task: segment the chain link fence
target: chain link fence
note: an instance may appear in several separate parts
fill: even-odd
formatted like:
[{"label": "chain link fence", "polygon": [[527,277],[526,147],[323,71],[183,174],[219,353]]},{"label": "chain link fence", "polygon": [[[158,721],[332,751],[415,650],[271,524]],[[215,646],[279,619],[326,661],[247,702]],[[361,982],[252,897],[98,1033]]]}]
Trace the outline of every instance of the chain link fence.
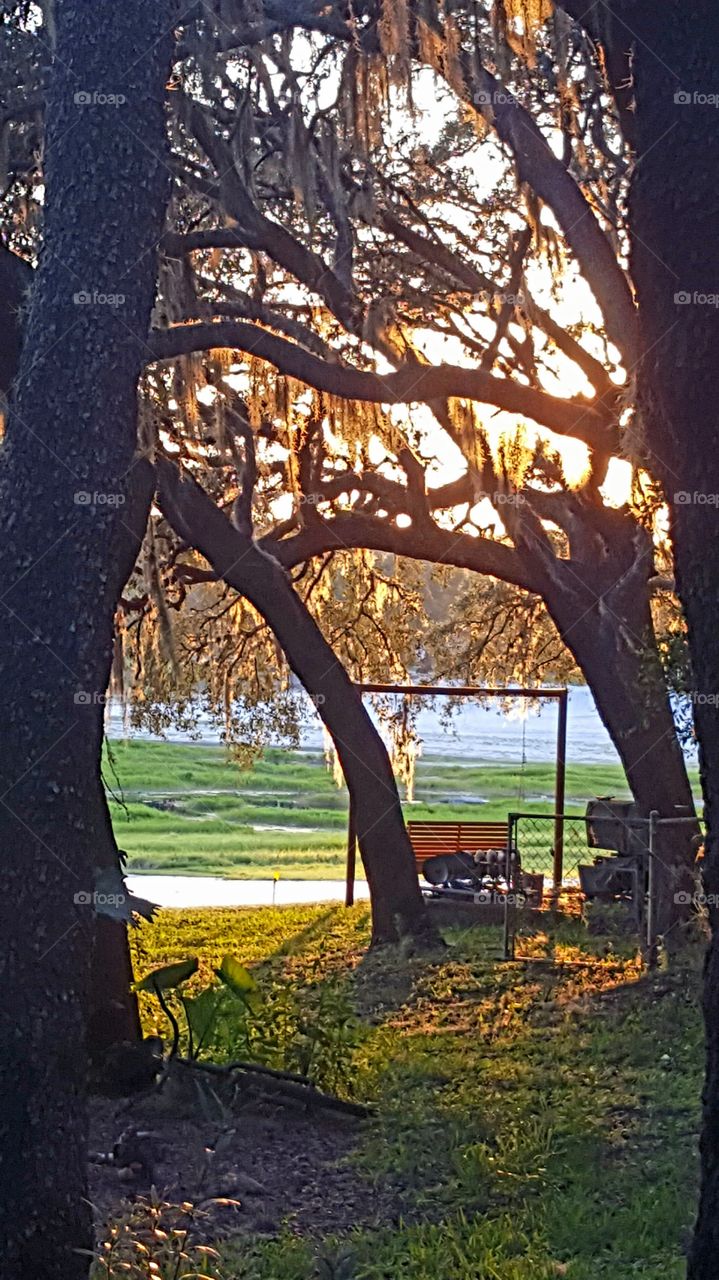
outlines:
[{"label": "chain link fence", "polygon": [[[658,904],[675,864],[671,845],[678,840],[701,840],[701,828],[695,817],[661,818],[655,813],[646,819],[615,816],[608,811],[591,816],[562,814],[544,815],[516,812],[509,815],[508,864],[522,869],[518,878],[521,892],[508,893],[505,900],[504,957],[514,957],[517,931],[536,911],[552,909],[572,914],[584,913],[588,923],[598,932],[634,934],[652,962],[658,943]],[[683,905],[688,893],[686,884],[674,888],[675,900]]]}]

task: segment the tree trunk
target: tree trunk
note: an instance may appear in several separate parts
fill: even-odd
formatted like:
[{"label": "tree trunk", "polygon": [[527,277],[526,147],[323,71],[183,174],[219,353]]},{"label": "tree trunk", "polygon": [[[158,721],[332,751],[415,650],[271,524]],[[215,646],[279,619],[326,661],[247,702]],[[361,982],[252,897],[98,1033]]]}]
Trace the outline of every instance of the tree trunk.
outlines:
[{"label": "tree trunk", "polygon": [[257,547],[253,540],[237,532],[202,489],[188,477],[182,477],[173,465],[161,460],[157,467],[160,483],[160,501],[163,513],[179,535],[204,555],[218,575],[250,601],[275,633],[292,669],[312,698],[334,742],[348,786],[360,850],[370,889],[373,943],[396,941],[401,934],[433,937],[417,876],[415,862],[388,753],[352,682],[278,562]]},{"label": "tree trunk", "polygon": [[[116,1043],[141,1039],[141,1029],[138,1000],[131,987],[132,977],[127,925],[98,915],[96,919],[88,1027],[88,1052],[94,1056]],[[0,319],[4,340],[0,356],[0,414],[4,415],[5,398],[17,374],[22,340],[21,310],[25,305],[34,281],[35,271],[23,259],[0,245]],[[131,572],[144,536],[152,493],[133,484],[130,505],[123,507],[125,537],[121,557],[125,564],[125,578]],[[106,832],[106,842],[98,841],[98,866],[120,868],[120,863],[107,805],[99,819]]]},{"label": "tree trunk", "polygon": [[677,737],[666,684],[654,637],[647,597],[636,597],[629,616],[606,615],[595,596],[584,611],[575,598],[570,602],[555,598],[548,601],[548,608],[564,643],[574,656],[591,691],[600,716],[620,757],[633,796],[645,816],[654,808],[665,818],[694,813],[693,799],[685,761]]},{"label": "tree trunk", "polygon": [[88,1027],[88,1052],[92,1057],[101,1054],[115,1044],[139,1041],[142,1035],[138,1001],[132,989],[133,976],[127,928],[122,922],[99,915],[96,920],[92,959]]},{"label": "tree trunk", "polygon": [[162,231],[166,197],[164,93],[171,53],[171,7],[128,0],[120,6],[101,0],[92,7],[66,4],[56,6],[57,53],[48,104],[45,241],[0,460],[0,532],[4,560],[0,665],[4,695],[3,753],[0,762],[0,846],[2,850],[0,992],[0,1239],[6,1280],[81,1280],[89,1266],[79,1251],[91,1246],[90,1213],[85,1199],[86,1087],[85,1028],[93,924],[92,895],[104,832],[100,816],[104,800],[100,775],[103,699],[110,668],[114,611],[122,585],[123,510],[135,448],[136,389],[155,290],[157,245]]},{"label": "tree trunk", "polygon": [[[102,1054],[114,1044],[138,1041],[142,1036],[138,999],[132,987],[133,979],[127,924],[98,914],[95,919],[87,1029],[87,1045],[98,1079],[102,1080]],[[121,589],[130,577],[144,538],[154,489],[154,478],[147,467],[134,465],[128,477],[127,501],[122,508],[122,524],[115,541],[114,569]],[[104,792],[98,798],[96,865],[99,869],[121,869],[121,859],[114,836],[109,808]]]},{"label": "tree trunk", "polygon": [[716,50],[719,39],[719,14],[714,0],[666,0],[658,21],[656,6],[644,0],[616,6],[638,36],[633,59],[639,163],[634,174],[630,196],[631,266],[638,301],[643,355],[638,374],[639,405],[653,470],[660,475],[670,509],[678,591],[685,611],[695,687],[695,715],[708,834],[704,869],[712,936],[705,972],[704,1001],[707,1051],[701,1155],[702,1179],[700,1207],[688,1272],[690,1280],[715,1280],[719,1251],[719,927],[719,661],[718,603],[719,599],[719,323],[719,245],[716,186],[719,169]]},{"label": "tree trunk", "polygon": [[[692,817],[696,811],[684,757],[678,740],[665,679],[653,631],[647,588],[633,590],[629,599],[623,600],[621,617],[617,614],[618,602],[613,598],[611,612],[600,606],[595,593],[593,603],[578,608],[575,594],[569,610],[565,601],[554,598],[552,606],[548,606],[565,644],[572,652],[590,688],[600,716],[619,755],[632,795],[644,819],[654,810],[663,818]],[[669,950],[680,946],[685,936],[679,926],[692,916],[690,898],[695,888],[694,869],[698,824],[688,822],[669,828],[659,828],[655,854],[655,918],[658,932]]]}]

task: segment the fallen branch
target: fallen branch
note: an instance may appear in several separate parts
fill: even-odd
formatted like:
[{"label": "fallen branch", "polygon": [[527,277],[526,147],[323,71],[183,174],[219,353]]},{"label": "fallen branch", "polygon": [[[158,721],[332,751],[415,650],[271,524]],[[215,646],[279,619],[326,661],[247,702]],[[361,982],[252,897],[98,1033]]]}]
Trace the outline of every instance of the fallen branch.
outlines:
[{"label": "fallen branch", "polygon": [[322,1091],[306,1077],[289,1072],[285,1072],[256,1064],[240,1061],[222,1065],[209,1062],[199,1062],[184,1058],[176,1058],[174,1062],[185,1067],[228,1078],[237,1073],[257,1078],[257,1085],[248,1081],[250,1088],[274,1101],[291,1100],[310,1107],[329,1110],[360,1118],[366,1118],[372,1114],[372,1108],[364,1104],[347,1101]]}]

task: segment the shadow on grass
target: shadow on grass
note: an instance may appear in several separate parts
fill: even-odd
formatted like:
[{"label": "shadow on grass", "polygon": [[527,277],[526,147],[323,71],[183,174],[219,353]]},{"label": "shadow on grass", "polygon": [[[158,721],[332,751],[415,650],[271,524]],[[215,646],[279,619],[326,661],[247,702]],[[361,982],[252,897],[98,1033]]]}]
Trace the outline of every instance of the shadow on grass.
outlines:
[{"label": "shadow on grass", "polygon": [[[379,1117],[367,1130],[355,1158],[358,1176],[397,1194],[398,1221],[320,1248],[328,1272],[358,1280],[484,1280],[543,1280],[563,1275],[568,1280],[680,1280],[695,1191],[695,1146],[701,1063],[696,955],[669,974],[643,976],[631,955],[617,955],[608,939],[588,938],[574,921],[559,921],[556,936],[533,930],[534,955],[515,965],[497,966],[488,960],[489,941],[482,930],[464,930],[449,939],[456,944],[440,959],[371,952],[354,971],[352,981],[374,1024],[357,1065],[366,1092],[378,1099]],[[258,1271],[238,1272],[238,1277],[313,1276],[317,1250],[281,1244],[263,1254]]]},{"label": "shadow on grass", "polygon": [[[519,941],[525,955],[513,964],[496,964],[496,929],[450,929],[447,950],[427,957],[399,947],[361,953],[368,936],[368,908],[336,908],[253,917],[253,962],[316,986],[341,973],[366,1028],[353,1060],[356,1095],[376,1101],[378,1116],[361,1130],[352,1160],[358,1181],[391,1196],[398,1209],[384,1225],[362,1224],[355,1233],[336,1240],[284,1238],[271,1242],[224,1246],[227,1280],[304,1280],[320,1275],[351,1280],[651,1280],[680,1280],[695,1196],[695,1147],[702,1054],[697,995],[699,954],[684,956],[671,972],[648,976],[640,970],[632,945],[591,937],[575,919],[537,921]],[[247,913],[237,912],[234,924],[240,944]]]}]

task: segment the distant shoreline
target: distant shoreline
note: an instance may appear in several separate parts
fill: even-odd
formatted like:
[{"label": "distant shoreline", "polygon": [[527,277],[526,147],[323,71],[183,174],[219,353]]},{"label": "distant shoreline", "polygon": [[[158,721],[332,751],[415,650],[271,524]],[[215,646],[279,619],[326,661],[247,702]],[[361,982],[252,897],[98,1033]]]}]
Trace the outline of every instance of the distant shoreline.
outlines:
[{"label": "distant shoreline", "polygon": [[[339,881],[344,874],[348,801],[346,789],[337,787],[318,750],[269,749],[251,770],[242,770],[219,745],[115,739],[106,745],[103,771],[117,844],[127,855],[128,873],[271,882],[276,874],[284,881]],[[457,759],[431,752],[418,763],[415,801],[404,809],[414,820],[506,820],[508,813],[527,810],[545,816],[554,812],[554,761]],[[619,764],[575,762],[570,758],[567,770],[566,811],[583,817],[588,798],[599,795],[628,796],[626,781]]]}]

